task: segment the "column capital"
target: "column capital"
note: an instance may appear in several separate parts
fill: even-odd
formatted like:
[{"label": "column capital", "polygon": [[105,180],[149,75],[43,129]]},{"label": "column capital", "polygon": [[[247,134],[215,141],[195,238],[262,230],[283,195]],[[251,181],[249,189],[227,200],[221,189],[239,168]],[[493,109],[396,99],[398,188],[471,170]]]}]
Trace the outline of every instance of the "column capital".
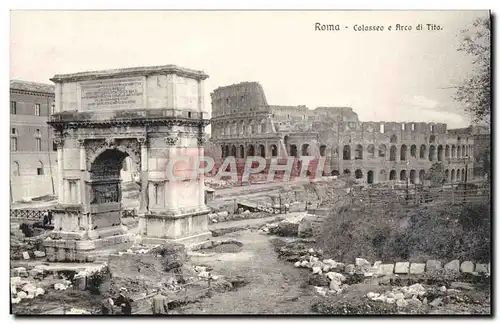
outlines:
[{"label": "column capital", "polygon": [[86,139],[80,138],[78,139],[77,140],[78,145],[79,143],[80,148],[84,148],[85,140]]},{"label": "column capital", "polygon": [[53,140],[54,144],[56,144],[57,148],[60,149],[58,148],[63,148],[64,144],[64,138],[63,140],[62,136],[55,136]]},{"label": "column capital", "polygon": [[146,137],[138,137],[137,140],[141,146],[144,146],[145,145],[147,140]]},{"label": "column capital", "polygon": [[165,142],[166,143],[168,147],[172,147],[176,146],[179,138],[179,136],[178,132],[175,132],[170,134],[164,138]]}]

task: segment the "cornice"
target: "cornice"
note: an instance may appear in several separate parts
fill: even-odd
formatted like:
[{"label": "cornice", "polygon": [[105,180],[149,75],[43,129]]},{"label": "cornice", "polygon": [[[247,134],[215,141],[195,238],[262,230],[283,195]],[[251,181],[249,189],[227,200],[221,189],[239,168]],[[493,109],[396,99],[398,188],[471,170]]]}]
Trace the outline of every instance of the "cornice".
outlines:
[{"label": "cornice", "polygon": [[85,81],[128,77],[135,76],[147,76],[157,74],[173,74],[198,80],[206,80],[209,76],[202,71],[195,70],[184,68],[174,65],[166,65],[164,66],[138,67],[118,69],[95,71],[82,72],[70,74],[57,74],[52,78],[50,80],[55,83]]}]

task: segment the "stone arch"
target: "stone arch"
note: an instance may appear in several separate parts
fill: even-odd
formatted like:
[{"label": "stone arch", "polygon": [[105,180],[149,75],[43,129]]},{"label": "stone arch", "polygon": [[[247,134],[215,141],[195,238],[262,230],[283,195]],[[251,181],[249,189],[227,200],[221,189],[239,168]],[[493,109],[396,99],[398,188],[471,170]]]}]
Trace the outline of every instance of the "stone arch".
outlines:
[{"label": "stone arch", "polygon": [[461,179],[461,171],[462,170],[458,169],[456,171],[456,177],[457,181],[460,181]]},{"label": "stone arch", "polygon": [[397,143],[397,136],[393,134],[390,138],[390,143],[394,143],[393,144]]},{"label": "stone arch", "polygon": [[247,150],[247,157],[250,157],[255,156],[255,148],[253,144],[249,144],[251,145],[248,145]]},{"label": "stone arch", "polygon": [[410,169],[410,182],[411,184],[415,184],[416,182],[416,174],[417,176],[416,170],[412,169],[411,171]]},{"label": "stone arch", "polygon": [[[86,155],[87,163],[87,170],[90,170],[92,165],[97,158],[103,153],[108,150],[116,150],[128,155],[135,165],[135,170],[140,170],[141,160],[140,148],[140,144],[138,140],[134,139],[123,140],[117,141],[112,139],[110,140],[90,140],[85,142]],[[226,153],[230,152],[228,146],[226,146]]]},{"label": "stone arch", "polygon": [[273,146],[272,144],[270,148],[271,152],[271,156],[274,157],[278,156],[278,151],[277,146],[273,144]]},{"label": "stone arch", "polygon": [[451,182],[454,182],[455,180],[455,170],[453,169],[451,170],[451,174],[450,178]]},{"label": "stone arch", "polygon": [[453,145],[451,147],[451,158],[456,158],[456,147],[457,146]]},{"label": "stone arch", "polygon": [[410,155],[412,158],[416,158],[417,156],[417,147],[414,143],[412,146],[411,144],[410,151]]},{"label": "stone arch", "polygon": [[319,149],[320,151],[320,156],[324,157],[325,155],[326,157],[326,145],[321,145]]},{"label": "stone arch", "polygon": [[445,173],[446,182],[449,182],[449,179],[450,173],[448,169],[447,170],[446,168]]},{"label": "stone arch", "polygon": [[363,173],[361,169],[356,169],[355,172],[355,178],[358,179],[362,179],[363,177]]},{"label": "stone arch", "polygon": [[434,161],[436,156],[436,147],[434,145],[430,145],[429,150],[429,161]]},{"label": "stone arch", "polygon": [[351,150],[349,145],[344,145],[343,150],[343,160],[351,160]]},{"label": "stone arch", "polygon": [[290,156],[297,157],[298,157],[298,153],[297,146],[295,145],[291,145],[290,148]]},{"label": "stone arch", "polygon": [[372,184],[374,181],[374,172],[371,170],[370,169],[367,173],[367,182],[368,184]]},{"label": "stone arch", "polygon": [[128,156],[128,154],[116,148],[107,148],[93,160],[89,169],[90,179],[92,181],[90,193],[90,205],[100,204],[119,203],[121,202],[121,180],[120,175],[124,159]]},{"label": "stone arch", "polygon": [[449,159],[450,157],[450,147],[451,146],[447,145],[445,147],[445,158]]},{"label": "stone arch", "polygon": [[437,155],[438,161],[443,161],[444,159],[444,152],[443,147],[442,145],[438,145],[437,151]]},{"label": "stone arch", "polygon": [[396,172],[395,170],[391,170],[389,174],[389,180],[396,180]]},{"label": "stone arch", "polygon": [[395,145],[392,145],[390,149],[390,161],[396,161],[397,149]]},{"label": "stone arch", "polygon": [[462,145],[462,157],[465,157],[466,155],[465,149],[465,145]]},{"label": "stone arch", "polygon": [[263,133],[267,133],[266,120],[264,119],[262,119],[260,123],[261,127],[261,132]]},{"label": "stone arch", "polygon": [[425,170],[420,170],[419,173],[419,179],[422,184],[425,179]]},{"label": "stone arch", "polygon": [[404,143],[401,147],[400,152],[400,159],[401,161],[405,161],[406,160],[407,152],[407,147]]},{"label": "stone arch", "polygon": [[381,171],[380,169],[379,181],[386,181],[387,179],[387,173],[383,168]]},{"label": "stone arch", "polygon": [[234,121],[231,124],[231,132],[233,135],[237,135],[238,133],[237,126],[238,128],[237,123],[238,122]]},{"label": "stone arch", "polygon": [[420,147],[420,150],[419,155],[420,159],[425,159],[426,146],[423,143]]},{"label": "stone arch", "polygon": [[233,157],[236,157],[237,155],[237,150],[235,145],[232,145],[231,148],[231,154],[229,154]]},{"label": "stone arch", "polygon": [[340,174],[338,170],[333,170],[331,173],[332,176],[339,176],[339,174]]},{"label": "stone arch", "polygon": [[368,158],[375,158],[375,146],[373,144],[369,144],[367,148]]},{"label": "stone arch", "polygon": [[344,169],[343,174],[349,176],[351,175],[351,171],[348,169]]},{"label": "stone arch", "polygon": [[429,143],[435,143],[436,140],[436,136],[434,135],[430,135]]},{"label": "stone arch", "polygon": [[361,144],[357,144],[355,148],[355,160],[362,160],[363,158],[363,146]]},{"label": "stone arch", "polygon": [[240,145],[239,148],[239,158],[244,158],[245,156],[245,149],[243,145]]},{"label": "stone arch", "polygon": [[400,171],[400,180],[402,181],[406,181],[407,179],[407,174],[406,169],[405,171],[404,169]]},{"label": "stone arch", "polygon": [[309,144],[306,143],[302,145],[301,153],[303,153],[300,155],[304,156],[308,156],[309,154]]},{"label": "stone arch", "polygon": [[385,157],[386,155],[386,151],[387,149],[385,144],[381,144],[379,147],[379,157]]},{"label": "stone arch", "polygon": [[463,168],[461,174],[461,181],[464,181],[465,179],[465,168]]},{"label": "stone arch", "polygon": [[461,158],[461,153],[462,155],[461,151],[461,147],[459,144],[457,147],[457,158]]},{"label": "stone arch", "polygon": [[259,156],[264,158],[266,157],[265,146],[261,144],[260,144],[258,149],[259,155]]}]

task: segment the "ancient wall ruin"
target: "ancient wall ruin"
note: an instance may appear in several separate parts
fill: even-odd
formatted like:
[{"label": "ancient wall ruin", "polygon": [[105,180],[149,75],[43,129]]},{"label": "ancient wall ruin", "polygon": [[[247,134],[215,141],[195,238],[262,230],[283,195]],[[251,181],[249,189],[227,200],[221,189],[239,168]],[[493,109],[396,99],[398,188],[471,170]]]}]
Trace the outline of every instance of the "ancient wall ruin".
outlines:
[{"label": "ancient wall ruin", "polygon": [[419,184],[425,179],[425,175],[434,163],[443,163],[448,181],[464,181],[467,173],[471,179],[474,160],[467,158],[474,153],[474,136],[455,135],[448,132],[446,124],[440,123],[377,121],[360,122],[354,110],[349,107],[321,107],[311,110],[304,106],[276,106],[267,104],[262,86],[255,82],[245,82],[238,84],[218,88],[211,94],[213,111],[212,126],[212,152],[220,153],[216,158],[231,156],[242,159],[257,155],[268,159],[306,156],[325,157],[327,161],[323,173],[333,175],[350,174],[369,183],[392,180],[401,180]]}]

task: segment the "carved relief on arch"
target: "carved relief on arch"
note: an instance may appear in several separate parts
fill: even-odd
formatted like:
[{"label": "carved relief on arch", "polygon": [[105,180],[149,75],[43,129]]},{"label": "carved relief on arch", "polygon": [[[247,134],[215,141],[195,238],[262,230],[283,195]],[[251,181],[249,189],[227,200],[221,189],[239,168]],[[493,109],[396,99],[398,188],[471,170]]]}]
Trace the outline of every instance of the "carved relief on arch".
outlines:
[{"label": "carved relief on arch", "polygon": [[109,149],[115,149],[122,152],[127,154],[130,158],[137,166],[141,166],[141,151],[139,139],[122,139],[118,140],[114,139],[92,139],[90,140],[86,140],[85,144],[86,154],[86,162],[87,170],[91,170],[92,164],[100,154]]}]

